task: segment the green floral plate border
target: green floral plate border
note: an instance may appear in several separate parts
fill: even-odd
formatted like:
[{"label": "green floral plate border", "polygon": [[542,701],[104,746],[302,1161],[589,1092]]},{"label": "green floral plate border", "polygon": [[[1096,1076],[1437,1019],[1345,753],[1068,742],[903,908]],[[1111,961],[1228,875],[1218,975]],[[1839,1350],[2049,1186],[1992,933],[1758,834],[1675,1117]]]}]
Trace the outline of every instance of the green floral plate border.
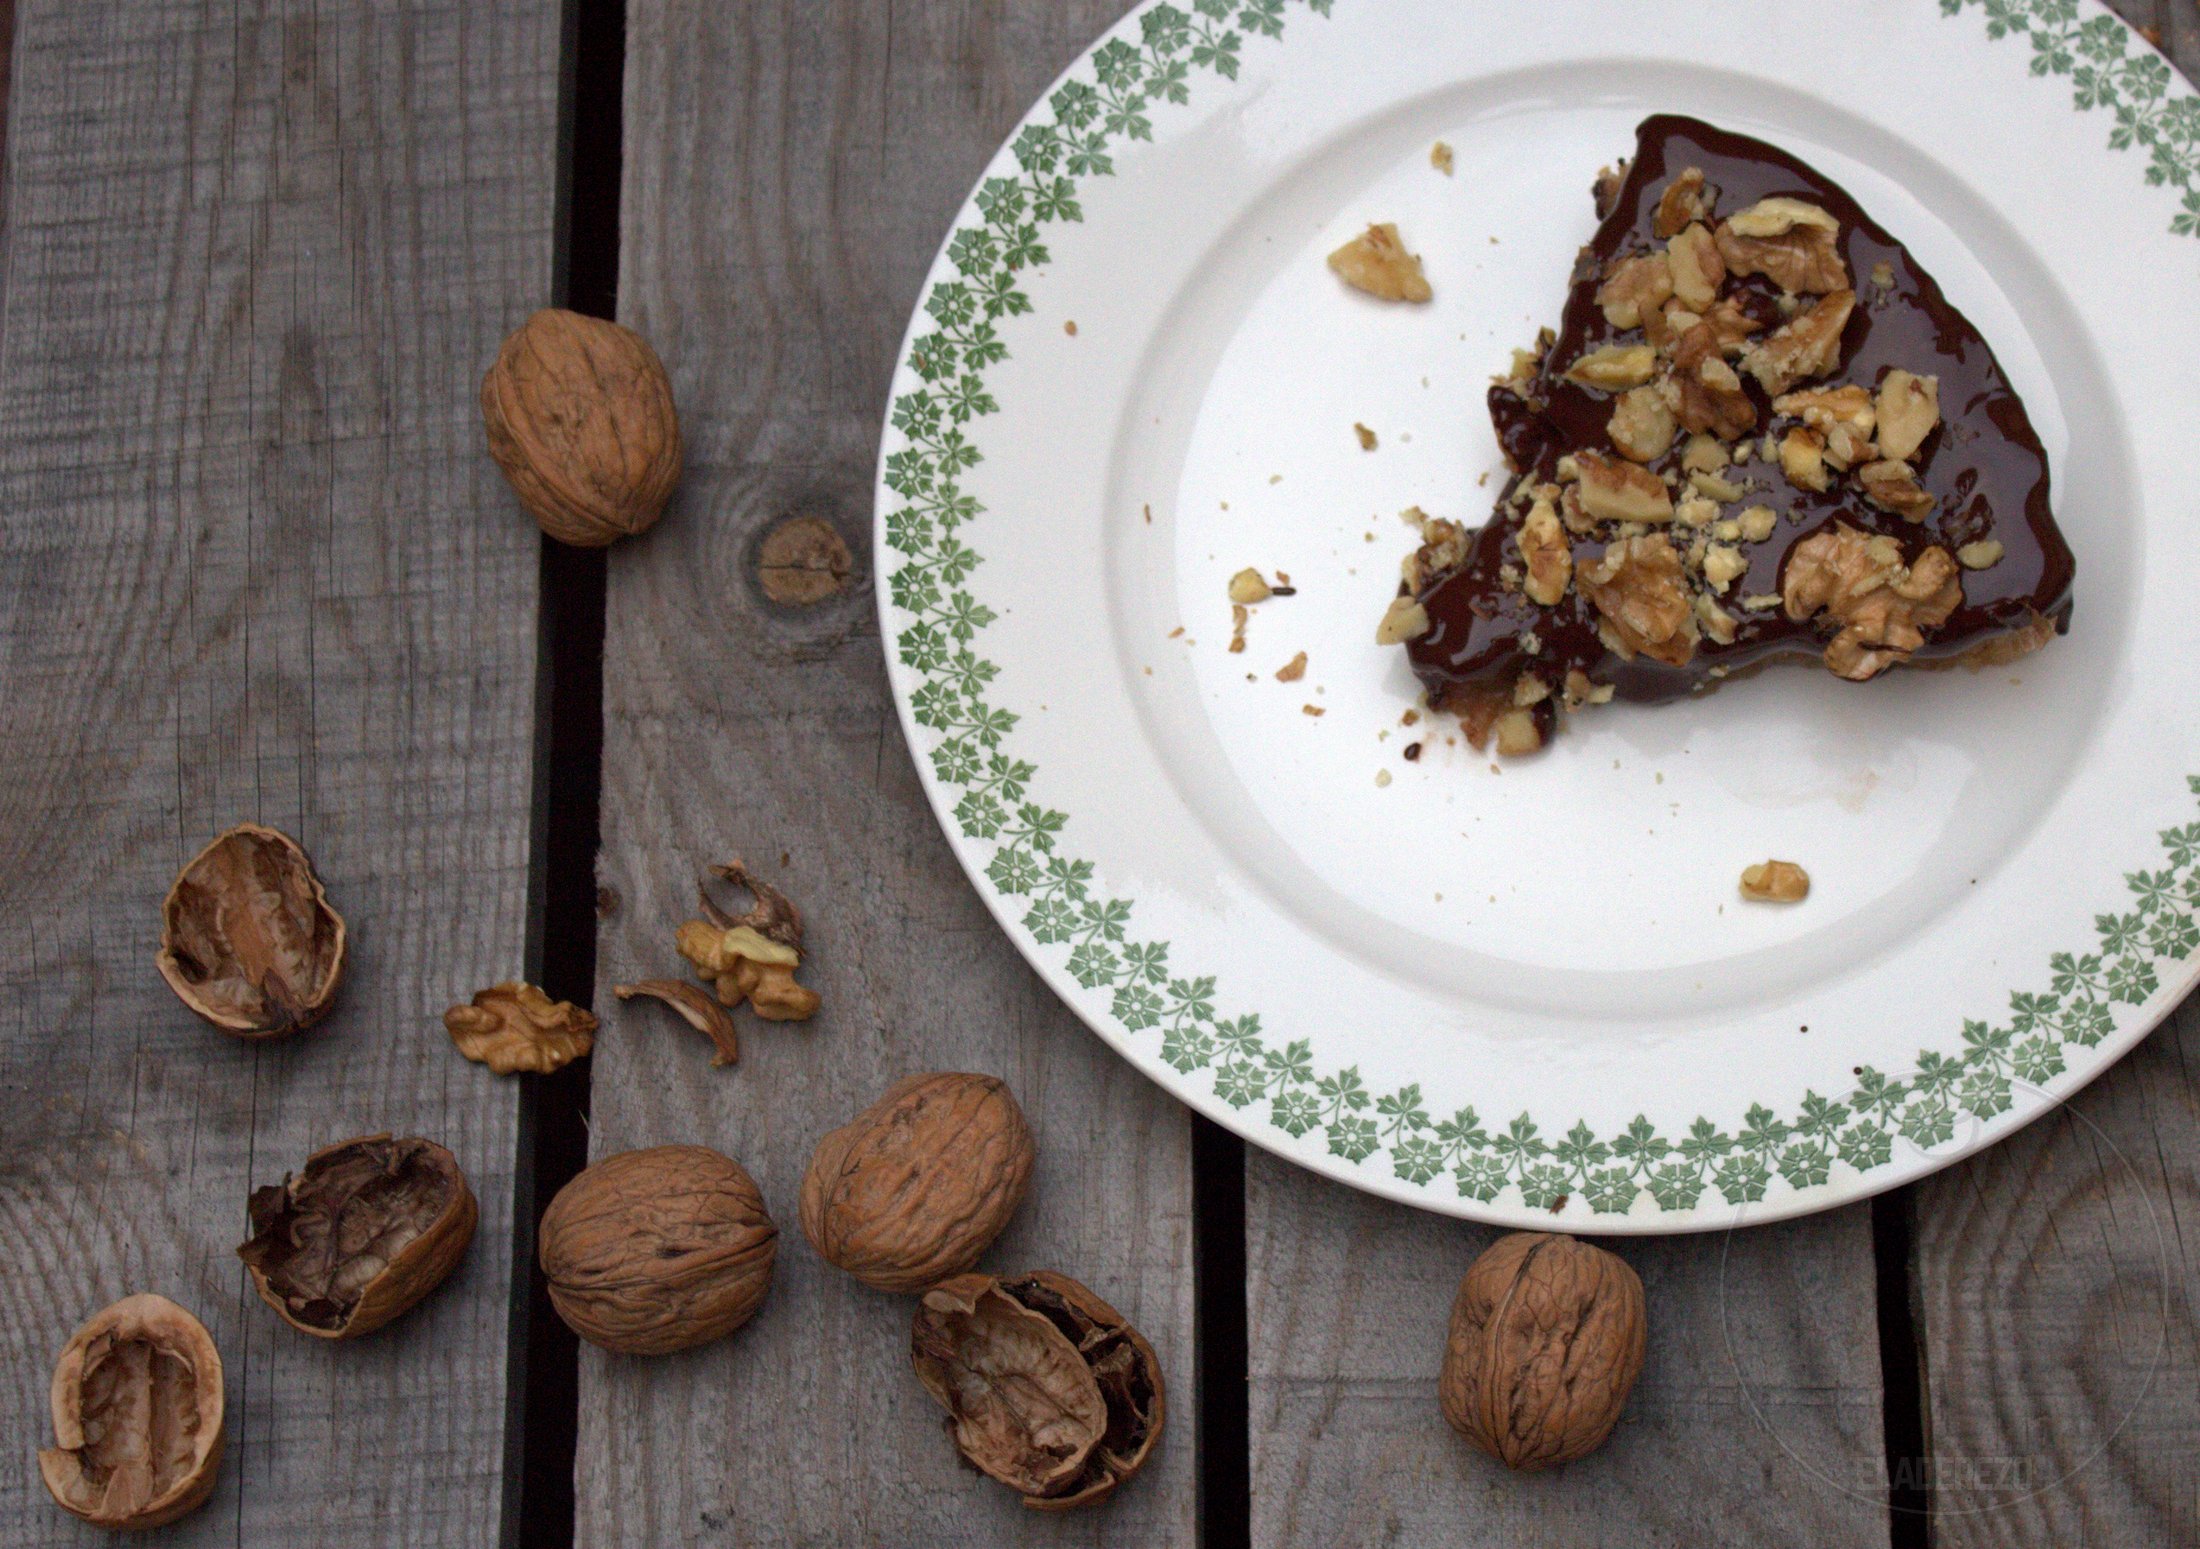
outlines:
[{"label": "green floral plate border", "polygon": [[[964,479],[983,459],[981,424],[997,410],[988,375],[1008,354],[1007,325],[1031,309],[1025,278],[1049,262],[1047,227],[1082,220],[1080,193],[1127,145],[1152,139],[1156,115],[1189,102],[1204,80],[1236,80],[1248,50],[1330,15],[1335,0],[1193,0],[1149,5],[1065,75],[1010,142],[1016,172],[985,177],[947,240],[911,331],[880,463],[882,631],[914,688],[896,680],[913,747],[930,771],[945,821],[988,856],[982,874],[1010,915],[1088,991],[1102,992],[1121,1031],[1155,1040],[1160,1058],[1184,1076],[1208,1072],[1215,1098],[1299,1142],[1316,1136],[1334,1158],[1420,1188],[1447,1177],[1463,1203],[1557,1210],[1578,1199],[1595,1216],[1653,1225],[1658,1214],[1762,1202],[1775,1176],[1797,1189],[1828,1183],[1839,1164],[1868,1175],[1893,1161],[1897,1138],[1921,1149],[1947,1144],[1966,1120],[1988,1121],[2011,1110],[2014,1083],[2044,1084],[2067,1071],[2069,1048],[2093,1049],[2120,1031],[2118,1008],[2144,1005],[2200,944],[2200,820],[2162,831],[2155,864],[2125,874],[2128,898],[2096,918],[2093,944],[2053,954],[2037,987],[2013,992],[2001,1017],[1963,1022],[1959,1052],[1920,1050],[1909,1070],[1859,1069],[1853,1090],[1831,1097],[1808,1091],[1789,1113],[1755,1104],[1732,1131],[1704,1117],[1670,1134],[1639,1115],[1621,1132],[1599,1135],[1584,1123],[1553,1133],[1530,1117],[1433,1112],[1417,1084],[1372,1091],[1356,1066],[1325,1068],[1309,1040],[1272,1038],[1257,1011],[1230,1002],[1217,978],[1174,962],[1170,942],[1140,937],[1134,900],[1109,895],[1070,844],[1071,815],[1032,798],[1037,768],[1016,754],[1017,714],[987,697],[998,670],[980,646],[996,616],[971,583],[982,557],[964,535],[985,513]],[[2144,182],[2180,196],[2168,222],[2174,235],[2200,236],[2200,99],[2126,25],[2088,0],[1934,0],[1949,18],[1982,10],[1989,39],[2025,41],[2033,75],[2069,77],[2077,110],[2105,112],[2113,149],[2138,152]]]}]

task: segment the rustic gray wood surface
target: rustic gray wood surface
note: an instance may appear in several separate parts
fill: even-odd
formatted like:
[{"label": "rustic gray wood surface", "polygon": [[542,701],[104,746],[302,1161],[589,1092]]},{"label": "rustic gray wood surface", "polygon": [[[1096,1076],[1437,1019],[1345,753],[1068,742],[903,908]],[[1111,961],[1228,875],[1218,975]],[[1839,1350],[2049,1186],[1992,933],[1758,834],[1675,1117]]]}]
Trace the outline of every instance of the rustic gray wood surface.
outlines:
[{"label": "rustic gray wood surface", "polygon": [[[883,403],[902,331],[935,246],[985,160],[1039,91],[1122,8],[1117,0],[885,7],[863,0],[708,7],[640,0],[630,7],[620,316],[661,345],[683,411],[689,469],[663,525],[610,556],[601,879],[619,898],[601,933],[598,1007],[608,1020],[593,1063],[593,1154],[676,1140],[718,1146],[753,1171],[782,1230],[776,1287],[756,1323],[731,1340],[684,1356],[636,1361],[583,1351],[578,1536],[583,1545],[1189,1543],[1195,1538],[1196,1430],[1188,1116],[1087,1033],[1026,968],[962,877],[924,802],[885,687],[869,570],[871,484]],[[1041,1159],[1027,1205],[985,1262],[1003,1270],[1052,1266],[1083,1279],[1128,1314],[1157,1346],[1171,1376],[1169,1434],[1159,1460],[1103,1512],[1041,1517],[956,1461],[936,1408],[909,1375],[910,1299],[867,1290],[817,1258],[795,1223],[796,1190],[815,1142],[903,1074],[965,1068],[1003,1076],[1030,1114]],[[682,970],[671,946],[702,864],[738,853],[804,906],[822,1012],[809,1025],[746,1026],[740,1065],[713,1071],[703,1041],[657,1007],[612,1003],[611,982]],[[794,611],[767,602],[754,575],[755,548],[774,523],[799,513],[833,522],[859,557],[857,582],[831,601]]]},{"label": "rustic gray wood surface", "polygon": [[[550,291],[560,23],[556,4],[32,4],[19,10],[7,152],[5,307],[0,352],[0,854],[0,1536],[5,1546],[109,1543],[50,1505],[29,1453],[50,1440],[45,1393],[54,1357],[78,1321],[126,1292],[161,1291],[204,1318],[227,1361],[228,1451],[217,1495],[161,1541],[176,1544],[495,1545],[504,1507],[517,1089],[456,1058],[436,1016],[457,994],[520,971],[527,936],[538,538],[483,457],[473,390],[501,334]],[[250,1292],[237,1258],[246,1196],[330,1140],[380,1129],[433,1135],[457,1151],[481,1200],[481,1231],[458,1275],[419,1311],[369,1340],[333,1347],[285,1328]],[[197,1022],[154,974],[159,902],[181,863],[240,818],[280,825],[307,844],[354,935],[353,968],[334,1017],[288,1042],[249,1046]]]}]

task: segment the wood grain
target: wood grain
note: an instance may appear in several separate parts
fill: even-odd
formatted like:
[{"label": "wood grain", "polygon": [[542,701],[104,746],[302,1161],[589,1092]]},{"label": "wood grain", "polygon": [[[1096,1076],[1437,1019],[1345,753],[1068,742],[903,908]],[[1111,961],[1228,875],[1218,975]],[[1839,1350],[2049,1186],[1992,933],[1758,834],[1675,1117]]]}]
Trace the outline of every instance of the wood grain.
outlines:
[{"label": "wood grain", "polygon": [[1448,1428],[1437,1407],[1436,1382],[1452,1298],[1469,1263],[1497,1234],[1349,1192],[1256,1151],[1247,1160],[1253,1543],[1260,1546],[1489,1545],[1854,1545],[1885,1541],[1886,1514],[1876,1482],[1883,1451],[1868,1206],[1734,1234],[1611,1244],[1643,1277],[1651,1319],[1647,1365],[1617,1432],[1598,1454],[1548,1474],[1514,1475],[1470,1448]]},{"label": "wood grain", "polygon": [[[1189,1543],[1194,1540],[1196,1424],[1187,1115],[1085,1031],[1017,957],[956,867],[922,796],[885,687],[869,573],[872,467],[898,342],[934,247],[991,151],[1041,89],[1121,8],[1119,0],[881,6],[866,0],[711,7],[633,0],[630,12],[620,315],[663,351],[682,407],[690,465],[673,507],[655,531],[609,556],[602,880],[619,899],[601,934],[601,982],[679,971],[671,942],[702,864],[738,852],[805,907],[821,1014],[809,1025],[746,1026],[740,1065],[713,1071],[701,1040],[654,1008],[597,1000],[608,1021],[594,1061],[593,1154],[676,1140],[713,1144],[751,1168],[783,1230],[776,1286],[755,1324],[715,1347],[649,1362],[583,1352],[577,1536],[583,1545]],[[1055,1267],[1082,1278],[1131,1316],[1158,1348],[1171,1378],[1169,1430],[1157,1460],[1104,1511],[1046,1518],[960,1465],[907,1361],[910,1300],[869,1291],[817,1259],[793,1220],[797,1186],[814,1143],[902,1074],[945,1067],[1004,1076],[1032,1119],[1041,1158],[1028,1204],[985,1262],[996,1268]],[[833,523],[859,560],[849,591],[804,610],[768,603],[753,570],[763,533],[797,513]]]},{"label": "wood grain", "polygon": [[[106,1543],[53,1509],[31,1467],[53,1355],[83,1316],[126,1292],[159,1290],[199,1312],[224,1350],[231,1428],[219,1492],[164,1543],[488,1546],[503,1530],[517,1088],[455,1057],[435,1018],[458,995],[521,969],[527,930],[538,541],[482,452],[473,392],[501,334],[548,294],[553,253],[559,11],[556,4],[39,4],[20,8],[7,153],[7,283],[0,363],[0,1042],[0,1406],[11,1419],[0,1481],[0,1546]],[[251,1297],[237,1258],[246,1196],[331,1139],[381,1129],[428,1134],[456,1150],[481,1201],[481,1232],[456,1277],[416,1313],[353,1347],[298,1337]],[[357,947],[339,1009],[321,1028],[279,1045],[242,1044],[195,1022],[152,972],[159,902],[176,869],[209,836],[241,818],[285,827],[310,848]]]}]

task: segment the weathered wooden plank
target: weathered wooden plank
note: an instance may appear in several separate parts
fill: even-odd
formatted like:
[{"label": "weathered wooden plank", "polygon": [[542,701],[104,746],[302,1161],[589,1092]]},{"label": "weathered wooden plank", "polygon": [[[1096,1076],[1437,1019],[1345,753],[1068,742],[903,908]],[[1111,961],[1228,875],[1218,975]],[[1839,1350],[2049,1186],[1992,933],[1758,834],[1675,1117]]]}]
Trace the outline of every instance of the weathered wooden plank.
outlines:
[{"label": "weathered wooden plank", "polygon": [[[753,1170],[783,1231],[777,1285],[755,1325],[690,1355],[639,1362],[583,1351],[578,1516],[582,1544],[1191,1542],[1196,1490],[1187,1116],[1077,1025],[1015,955],[958,871],[922,798],[885,689],[867,565],[873,458],[898,341],[934,246],[989,153],[1047,81],[1121,9],[1120,0],[885,7],[857,0],[708,7],[638,0],[630,8],[620,315],[663,348],[683,411],[690,466],[674,507],[654,533],[610,556],[602,878],[621,900],[603,927],[600,982],[678,970],[670,942],[702,863],[740,852],[805,906],[824,1012],[810,1025],[749,1029],[738,1067],[712,1071],[700,1042],[654,1009],[597,998],[610,1022],[594,1061],[593,1152],[678,1140],[716,1144]],[[1032,1119],[1041,1158],[1031,1198],[988,1264],[1059,1267],[1088,1281],[1135,1319],[1161,1351],[1172,1379],[1170,1432],[1159,1461],[1102,1512],[1042,1518],[958,1463],[908,1365],[909,1300],[868,1291],[816,1259],[793,1219],[797,1186],[814,1141],[902,1074],[929,1068],[974,1068],[1006,1077]],[[832,601],[794,612],[763,600],[751,564],[763,532],[798,511],[833,522],[860,558],[857,584]]]},{"label": "weathered wooden plank", "polygon": [[[2200,1315],[2191,1298],[2200,1262],[2181,1225],[2200,1204],[2200,1013],[2189,1003],[2140,1047],[2058,1113],[1915,1190],[1911,1271],[1928,1401],[1929,1459],[1919,1481],[1930,1487],[1934,1542],[1951,1548],[2041,1542],[2144,1546],[2200,1541]],[[2200,67],[2200,11],[2185,0],[2111,0],[2133,26],[2152,29],[2188,76]]]},{"label": "weathered wooden plank", "polygon": [[1497,1234],[1357,1195],[1255,1152],[1246,1167],[1254,1545],[1423,1544],[1521,1546],[1614,1542],[1701,1545],[1854,1545],[1883,1540],[1887,1525],[1876,1476],[1883,1453],[1868,1207],[1716,1237],[1614,1243],[1644,1280],[1651,1328],[1646,1366],[1621,1425],[1602,1451],[1550,1475],[1515,1476],[1471,1449],[1449,1429],[1436,1404],[1436,1382],[1452,1298],[1467,1265]]},{"label": "weathered wooden plank", "polygon": [[[473,392],[500,335],[549,292],[553,255],[559,13],[556,2],[43,4],[19,13],[7,164],[7,284],[0,340],[0,854],[0,1401],[16,1421],[0,1483],[0,1545],[100,1543],[50,1506],[29,1462],[53,1356],[78,1319],[123,1293],[155,1289],[199,1312],[227,1358],[230,1447],[219,1493],[167,1543],[486,1546],[503,1530],[517,1088],[454,1056],[436,1014],[461,993],[522,969],[527,930],[538,541],[482,452]],[[285,1329],[250,1293],[235,1255],[247,1195],[329,1140],[383,1128],[440,1137],[461,1156],[481,1201],[480,1236],[454,1280],[415,1314],[357,1346],[329,1347]],[[159,902],[177,867],[215,831],[248,817],[287,828],[310,847],[357,946],[339,1010],[320,1028],[280,1045],[245,1045],[195,1022],[153,973]]]}]

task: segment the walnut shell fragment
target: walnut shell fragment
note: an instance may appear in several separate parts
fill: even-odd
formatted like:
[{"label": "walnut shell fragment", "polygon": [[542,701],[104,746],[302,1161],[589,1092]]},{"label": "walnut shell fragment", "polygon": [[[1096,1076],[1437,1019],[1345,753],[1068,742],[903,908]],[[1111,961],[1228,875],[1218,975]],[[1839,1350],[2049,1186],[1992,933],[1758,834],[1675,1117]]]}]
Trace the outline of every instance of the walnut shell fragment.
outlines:
[{"label": "walnut shell fragment", "polygon": [[948,1430],[966,1460],[1023,1495],[1027,1507],[1063,1511],[1103,1500],[1145,1465],[1164,1430],[1166,1407],[1162,1371],[1152,1347],[1124,1317],[1079,1281],[1042,1270],[1008,1280],[975,1274],[956,1276],[925,1293],[913,1318],[911,1357],[921,1383],[949,1413]]},{"label": "walnut shell fragment", "polygon": [[1438,1392],[1445,1419],[1474,1445],[1515,1470],[1530,1471],[1573,1461],[1599,1447],[1615,1426],[1644,1361],[1646,1326],[1641,1281],[1626,1263],[1611,1253],[1562,1234],[1513,1233],[1499,1239],[1468,1269],[1454,1303]]},{"label": "walnut shell fragment", "polygon": [[57,1504],[94,1526],[116,1530],[150,1529],[175,1521],[203,1504],[215,1487],[224,1441],[224,1390],[221,1358],[207,1330],[191,1313],[158,1294],[136,1294],[110,1305],[82,1325],[63,1348],[53,1376],[50,1399],[56,1445],[37,1454],[42,1478]]},{"label": "walnut shell fragment", "polygon": [[517,1072],[550,1073],[591,1051],[598,1021],[591,1013],[569,1002],[551,1000],[545,992],[529,983],[505,982],[476,993],[468,1005],[454,1006],[443,1014],[444,1026],[461,1054],[503,1076]]},{"label": "walnut shell fragment", "polygon": [[705,1147],[670,1145],[616,1154],[588,1167],[559,1191],[540,1222],[540,1255],[552,1302],[562,1319],[578,1336],[615,1353],[654,1355],[692,1348],[730,1333],[753,1317],[771,1285],[778,1233],[755,1182],[737,1162]]},{"label": "walnut shell fragment", "polygon": [[245,1039],[276,1038],[314,1025],[329,1012],[344,972],[347,928],[333,909],[303,847],[279,831],[246,822],[217,837],[182,869],[163,903],[161,946],[155,962],[164,980],[189,1009],[219,1029]]},{"label": "walnut shell fragment", "polygon": [[692,1027],[710,1037],[716,1049],[711,1062],[715,1068],[737,1063],[739,1053],[737,1030],[725,1008],[696,986],[681,981],[649,979],[614,986],[614,995],[623,1002],[639,996],[657,999],[667,1005]]},{"label": "walnut shell fragment", "polygon": [[351,1339],[376,1330],[414,1306],[450,1274],[471,1242],[478,1220],[478,1205],[452,1152],[432,1141],[379,1134],[340,1142],[311,1155],[297,1175],[254,1191],[247,1206],[253,1236],[237,1249],[261,1298],[290,1326],[318,1339]]},{"label": "walnut shell fragment", "polygon": [[641,336],[614,323],[557,308],[538,311],[505,340],[482,384],[480,399],[490,452],[525,507],[549,536],[572,545],[597,548],[646,530],[658,520],[679,478],[683,448],[671,386],[657,354]]},{"label": "walnut shell fragment", "polygon": [[698,887],[704,919],[684,923],[676,935],[676,947],[728,1007],[747,1003],[756,1014],[770,1021],[808,1020],[820,1007],[818,994],[795,981],[794,975],[802,960],[802,922],[799,909],[784,894],[753,876],[739,859],[712,869],[712,875],[751,893],[751,908],[734,916],[716,903],[706,881]]},{"label": "walnut shell fragment", "polygon": [[822,1258],[879,1290],[914,1293],[973,1267],[1018,1208],[1029,1185],[1036,1149],[1024,1116],[1006,1086],[994,1077],[959,1072],[905,1077],[853,1120],[820,1140],[802,1186],[798,1210],[803,1230]]}]

